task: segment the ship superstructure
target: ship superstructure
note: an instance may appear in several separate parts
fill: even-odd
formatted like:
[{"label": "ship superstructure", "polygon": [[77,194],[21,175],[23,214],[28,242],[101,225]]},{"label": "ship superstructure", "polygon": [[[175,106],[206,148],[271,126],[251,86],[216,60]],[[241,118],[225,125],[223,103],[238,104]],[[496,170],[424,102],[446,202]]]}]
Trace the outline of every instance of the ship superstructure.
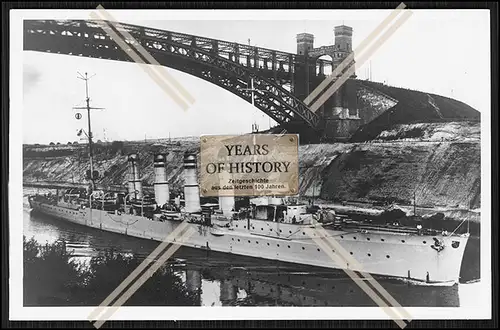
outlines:
[{"label": "ship superstructure", "polygon": [[[331,210],[308,211],[308,205],[281,198],[261,197],[250,200],[250,207],[235,209],[233,199],[222,200],[219,204],[201,205],[197,183],[193,175],[196,171],[196,155],[188,154],[184,158],[185,196],[184,206],[175,198],[170,198],[164,203],[164,193],[158,187],[165,186],[165,175],[155,175],[156,199],[146,199],[142,191],[142,186],[130,184],[127,196],[113,195],[100,199],[103,193],[68,190],[64,195],[46,196],[30,196],[29,201],[33,211],[40,212],[81,225],[141,238],[163,241],[182,221],[188,221],[198,229],[184,244],[191,247],[241,255],[330,268],[360,270],[374,274],[415,280],[430,283],[453,284],[458,282],[462,259],[469,235],[449,233],[423,228],[419,225],[413,228],[357,221],[338,216]],[[327,236],[336,240],[363,268],[359,269],[351,265],[335,263],[314,241],[306,232],[308,228],[314,228],[319,222]],[[165,160],[164,155],[155,155],[154,159],[161,170],[160,159]],[[134,167],[136,162],[129,162],[129,167]],[[137,160],[137,155],[132,155],[128,157]],[[138,169],[129,169],[131,174]],[[132,174],[131,181],[136,181]]]},{"label": "ship superstructure", "polygon": [[[201,204],[197,173],[197,154],[186,153],[184,157],[184,201],[170,192],[166,167],[167,156],[162,153],[154,155],[154,197],[144,194],[139,168],[139,154],[133,153],[128,156],[128,184],[126,193],[118,193],[95,190],[92,171],[89,178],[92,183],[88,189],[69,189],[61,194],[29,196],[29,204],[34,212],[40,212],[76,224],[140,238],[162,241],[183,222],[188,222],[197,229],[183,244],[190,247],[240,255],[329,268],[362,271],[377,275],[401,278],[442,285],[451,285],[458,282],[463,255],[469,237],[469,233],[459,234],[424,228],[419,223],[412,227],[401,226],[396,223],[383,223],[375,224],[369,221],[358,221],[337,215],[334,211],[322,209],[299,203],[293,198],[262,197],[250,199],[247,207],[236,207],[235,197],[220,197],[218,204]],[[323,237],[334,239],[357,263],[335,261],[316,244],[314,239]],[[312,237],[306,232],[320,226],[321,230],[315,231]],[[90,109],[89,114],[89,145],[91,142]],[[91,107],[87,93],[87,110]]]}]

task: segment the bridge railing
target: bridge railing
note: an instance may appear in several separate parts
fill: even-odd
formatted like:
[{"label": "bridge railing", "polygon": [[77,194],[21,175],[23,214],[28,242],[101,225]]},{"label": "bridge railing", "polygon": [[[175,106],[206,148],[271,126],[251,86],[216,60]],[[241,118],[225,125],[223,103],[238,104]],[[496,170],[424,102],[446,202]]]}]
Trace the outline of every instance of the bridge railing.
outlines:
[{"label": "bridge railing", "polygon": [[[287,122],[301,119],[314,129],[318,128],[320,121],[319,116],[309,110],[306,105],[288,89],[283,86],[293,80],[293,71],[287,73],[283,70],[279,73],[283,66],[276,67],[277,61],[273,61],[273,70],[267,70],[260,71],[260,68],[252,67],[251,56],[247,57],[246,66],[240,62],[239,44],[222,41],[173,32],[126,24],[120,24],[116,27],[117,32],[128,32],[147,50],[158,55],[159,62],[178,69],[214,83],[240,96],[246,100],[251,99],[250,95],[243,95],[242,88],[248,88],[251,76],[257,89],[266,91],[265,96],[258,93],[255,105],[278,122]],[[94,21],[81,21],[76,22],[40,21],[25,21],[24,27],[25,31],[24,46],[26,50],[31,50],[127,61],[132,61],[129,57],[102,28],[101,23]],[[239,51],[234,53],[219,51],[226,46]],[[206,70],[199,70],[200,66],[191,66],[192,61],[197,64],[206,65]],[[289,55],[290,64],[289,69],[293,67],[293,54],[284,53]],[[253,58],[253,65],[255,65],[261,58]],[[272,51],[275,59],[278,52]],[[220,70],[212,73],[212,69]]]},{"label": "bridge railing", "polygon": [[[134,37],[149,37],[191,45],[193,43],[198,47],[207,50],[215,51],[227,58],[248,67],[250,66],[255,68],[276,71],[293,72],[293,67],[297,64],[304,64],[306,60],[305,56],[266,48],[253,46],[182,33],[171,31],[117,22],[116,24],[118,32],[125,31]],[[88,28],[101,30],[101,24],[94,20],[57,20],[43,21],[30,21],[31,26],[36,26],[38,22],[40,28],[45,27],[49,24],[59,26],[76,28],[77,29]],[[310,60],[308,64],[311,66],[318,64],[322,65],[326,67],[332,65],[331,61],[320,59],[314,60]],[[250,61],[240,61],[241,57],[250,59]]]}]

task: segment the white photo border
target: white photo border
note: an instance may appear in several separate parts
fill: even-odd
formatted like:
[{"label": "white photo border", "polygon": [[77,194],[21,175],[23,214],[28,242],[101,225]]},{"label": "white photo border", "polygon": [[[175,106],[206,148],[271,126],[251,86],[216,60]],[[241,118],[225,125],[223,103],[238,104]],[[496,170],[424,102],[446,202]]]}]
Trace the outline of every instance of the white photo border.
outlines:
[{"label": "white photo border", "polygon": [[[23,248],[22,244],[23,226],[22,218],[23,206],[22,152],[23,136],[22,124],[23,106],[23,19],[89,19],[91,10],[10,10],[10,97],[9,192],[9,273],[9,313],[11,321],[58,320],[86,320],[95,307],[23,307]],[[295,307],[121,307],[109,320],[279,320],[385,320],[390,319],[387,314],[378,307],[300,307],[300,314]],[[491,319],[492,301],[491,280],[491,152],[491,113],[487,111],[481,113],[481,220],[481,247],[480,268],[481,279],[477,291],[477,301],[479,305],[475,307],[405,307],[415,320],[450,319]],[[119,21],[144,20],[303,20],[330,20],[339,14],[340,10],[139,10],[109,10],[109,13]],[[367,19],[373,10],[359,10],[366,13]],[[489,10],[484,10],[489,22]],[[490,71],[485,79],[490,82]]]}]

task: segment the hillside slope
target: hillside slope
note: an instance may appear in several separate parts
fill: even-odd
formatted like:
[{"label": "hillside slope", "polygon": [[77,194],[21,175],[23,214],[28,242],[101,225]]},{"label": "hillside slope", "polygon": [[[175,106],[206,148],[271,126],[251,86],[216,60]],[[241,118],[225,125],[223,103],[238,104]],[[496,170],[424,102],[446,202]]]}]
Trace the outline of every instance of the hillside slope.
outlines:
[{"label": "hillside slope", "polygon": [[[373,95],[369,98],[365,97],[356,101],[357,108],[358,106],[361,118],[365,112],[370,114],[369,120],[364,121],[366,124],[360,127],[351,137],[351,142],[359,142],[372,140],[383,131],[396,124],[403,124],[437,122],[443,122],[466,121],[477,122],[481,119],[479,111],[460,101],[439,95],[408,89],[390,86],[376,82],[353,79],[348,80],[348,86],[353,89],[362,91],[369,90],[371,93],[363,92],[362,95]],[[395,102],[388,102],[391,100]]]},{"label": "hillside slope", "polygon": [[419,205],[446,207],[476,208],[480,207],[480,145],[475,143],[445,143],[415,142],[410,145],[406,143],[394,142],[390,143],[344,144],[336,146],[332,145],[312,145],[301,148],[302,166],[300,193],[306,196],[318,196],[326,200],[347,201],[380,201],[395,202],[407,205],[413,203],[414,193]]}]

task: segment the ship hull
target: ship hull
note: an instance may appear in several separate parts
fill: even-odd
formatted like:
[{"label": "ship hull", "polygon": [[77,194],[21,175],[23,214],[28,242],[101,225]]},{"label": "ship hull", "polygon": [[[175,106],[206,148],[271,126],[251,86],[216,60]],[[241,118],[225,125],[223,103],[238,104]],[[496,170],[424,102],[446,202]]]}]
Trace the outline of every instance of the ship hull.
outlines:
[{"label": "ship hull", "polygon": [[[312,233],[307,231],[309,226],[300,226],[252,219],[233,221],[231,228],[223,228],[214,229],[203,225],[193,224],[197,230],[182,244],[194,248],[207,249],[227,253],[335,269],[346,269],[384,276],[440,285],[451,285],[458,283],[460,270],[468,235],[447,237],[376,231],[364,231],[326,230]],[[157,221],[135,215],[119,214],[93,209],[73,209],[30,200],[30,204],[33,210],[74,223],[103,230],[141,238],[163,241],[182,221]],[[328,249],[328,253],[314,241],[323,237],[328,236],[328,241],[335,242]],[[435,239],[441,240],[443,249],[437,249],[434,245]]]}]

